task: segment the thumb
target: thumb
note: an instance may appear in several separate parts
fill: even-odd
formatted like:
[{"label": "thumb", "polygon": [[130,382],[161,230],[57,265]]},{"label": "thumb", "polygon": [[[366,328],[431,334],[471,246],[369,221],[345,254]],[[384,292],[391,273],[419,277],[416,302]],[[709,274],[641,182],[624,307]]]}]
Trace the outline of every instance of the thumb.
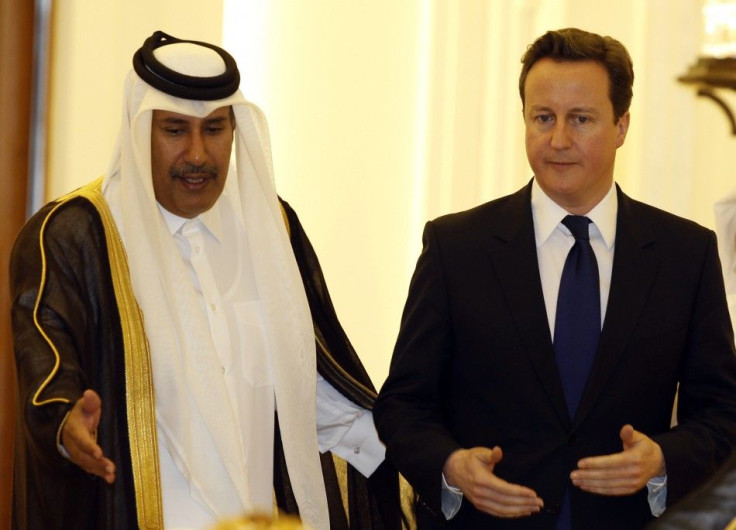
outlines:
[{"label": "thumb", "polygon": [[99,396],[95,391],[88,389],[83,394],[81,401],[81,407],[85,420],[92,429],[96,429],[100,419],[101,413],[101,400]]},{"label": "thumb", "polygon": [[82,396],[82,407],[83,411],[87,414],[92,414],[101,408],[101,400],[98,394],[94,390],[86,389]]},{"label": "thumb", "polygon": [[628,449],[635,443],[635,436],[636,432],[631,424],[626,424],[621,428],[620,433],[620,438],[623,444],[624,451]]},{"label": "thumb", "polygon": [[503,455],[501,448],[496,446],[492,449],[484,448],[478,451],[475,457],[492,470],[495,465],[502,459]]}]

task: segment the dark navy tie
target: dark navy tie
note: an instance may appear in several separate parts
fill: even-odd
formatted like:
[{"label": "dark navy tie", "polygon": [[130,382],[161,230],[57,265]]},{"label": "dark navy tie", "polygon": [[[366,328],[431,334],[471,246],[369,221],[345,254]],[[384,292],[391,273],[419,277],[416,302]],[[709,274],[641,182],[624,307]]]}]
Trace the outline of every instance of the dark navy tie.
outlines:
[{"label": "dark navy tie", "polygon": [[587,217],[569,215],[561,221],[572,233],[575,238],[575,242],[566,259],[561,279],[557,303],[554,337],[554,348],[570,419],[574,417],[596,353],[601,329],[599,276],[597,262],[589,240],[588,226],[592,222]]},{"label": "dark navy tie", "polygon": [[[568,254],[564,266],[559,289],[555,322],[554,348],[570,419],[574,417],[596,353],[601,328],[599,276],[597,262],[589,240],[589,225],[591,221],[587,217],[568,215],[561,221],[575,236],[575,242]],[[571,530],[571,516],[570,493],[568,488],[565,493],[556,526],[557,530]]]}]

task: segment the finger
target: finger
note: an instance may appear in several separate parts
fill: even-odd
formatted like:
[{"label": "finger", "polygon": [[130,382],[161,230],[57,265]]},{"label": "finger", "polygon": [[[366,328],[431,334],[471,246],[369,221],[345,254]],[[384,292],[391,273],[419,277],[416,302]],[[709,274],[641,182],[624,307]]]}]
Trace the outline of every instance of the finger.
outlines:
[{"label": "finger", "polygon": [[641,467],[634,465],[623,466],[608,468],[578,469],[571,472],[570,477],[575,484],[576,481],[580,482],[601,481],[617,479],[625,479],[638,477],[641,473]]},{"label": "finger", "polygon": [[521,498],[532,499],[539,499],[535,491],[528,487],[508,482],[483,468],[482,473],[472,474],[468,477],[467,489],[470,494],[478,498],[483,498],[503,502],[507,499]]},{"label": "finger", "polygon": [[87,389],[80,400],[81,410],[91,432],[95,435],[101,417],[102,405],[101,399],[95,391]]},{"label": "finger", "polygon": [[113,462],[105,457],[99,458],[93,458],[86,454],[80,453],[74,455],[70,455],[72,462],[81,468],[86,472],[106,479],[109,476],[114,476],[116,468]]},{"label": "finger", "polygon": [[626,424],[621,428],[620,433],[620,438],[623,444],[625,450],[633,444],[641,437],[636,435],[640,434],[636,432],[632,425]]},{"label": "finger", "polygon": [[599,482],[595,481],[591,482],[586,482],[579,484],[575,484],[582,490],[591,493],[602,495],[613,496],[630,495],[640,490],[642,486],[637,480],[629,479],[621,479],[619,480],[615,480]]},{"label": "finger", "polygon": [[101,409],[101,399],[95,391],[91,389],[86,389],[81,398],[82,406],[85,413],[89,414],[93,414]]},{"label": "finger", "polygon": [[584,469],[587,468],[606,468],[630,465],[636,462],[638,456],[631,454],[630,450],[636,448],[634,447],[646,437],[634,429],[632,425],[626,424],[620,430],[619,434],[623,447],[621,452],[591,457],[584,458],[578,461],[578,468]]},{"label": "finger", "polygon": [[479,504],[490,513],[503,517],[518,517],[532,514],[538,512],[543,507],[544,503],[532,489],[515,484],[511,484],[503,480],[497,479],[498,484],[494,489],[486,488],[479,496]]},{"label": "finger", "polygon": [[538,497],[534,491],[521,486],[517,486],[513,488],[513,494],[506,491],[486,489],[481,496],[485,500],[509,506],[518,506],[541,507],[543,504],[542,499]]},{"label": "finger", "polygon": [[512,484],[493,476],[488,485],[481,485],[470,488],[466,494],[477,509],[502,517],[517,517],[529,515],[540,511],[543,506],[543,502],[532,489],[520,485]]},{"label": "finger", "polygon": [[489,500],[486,500],[474,505],[478,510],[502,518],[513,518],[526,517],[541,511],[542,507],[538,505],[526,504],[514,505],[506,503],[500,503]]},{"label": "finger", "polygon": [[497,446],[492,449],[479,447],[471,449],[469,454],[471,454],[473,458],[488,466],[492,472],[494,466],[503,459],[503,454],[501,448]]},{"label": "finger", "polygon": [[88,471],[93,468],[98,466],[102,466],[105,459],[102,449],[93,440],[89,441],[89,434],[86,439],[77,439],[72,436],[68,437],[68,441],[65,446],[71,461]]},{"label": "finger", "polygon": [[475,507],[482,511],[501,517],[518,517],[527,516],[540,511],[543,506],[543,501],[535,495],[533,496],[523,495],[519,496],[503,494],[497,491],[487,491],[485,494],[478,496],[475,500],[471,499]]},{"label": "finger", "polygon": [[443,472],[448,483],[463,490],[471,484],[482,485],[493,476],[492,472],[495,465],[502,457],[502,453],[500,448],[491,449],[483,447],[477,447],[469,449],[461,449],[453,452],[448,458],[443,467]]},{"label": "finger", "polygon": [[634,493],[644,487],[648,478],[641,465],[631,465],[622,467],[606,469],[598,469],[576,470],[571,473],[571,480],[574,485],[582,490],[603,495],[624,495]]},{"label": "finger", "polygon": [[91,432],[87,423],[81,415],[72,413],[68,417],[63,429],[62,438],[65,447],[72,455],[74,452],[86,454],[93,458],[97,459],[102,458],[103,454],[101,447],[97,444],[94,432]]},{"label": "finger", "polygon": [[495,450],[496,448],[492,449],[479,447],[471,449],[469,454],[475,459],[486,465],[491,467],[497,463],[501,458]]},{"label": "finger", "polygon": [[494,465],[501,461],[503,457],[503,453],[501,448],[499,446],[495,446],[491,451],[491,463]]},{"label": "finger", "polygon": [[612,454],[592,457],[587,457],[578,461],[578,469],[607,469],[621,467],[633,464],[635,461],[635,457],[626,452],[621,452]]},{"label": "finger", "polygon": [[541,501],[534,490],[525,486],[510,483],[495,476],[492,485],[494,487],[486,487],[485,489],[498,498],[499,502],[505,499],[538,499]]},{"label": "finger", "polygon": [[98,476],[111,483],[115,480],[115,466],[113,462],[104,456],[103,450],[96,441],[96,432],[101,414],[101,401],[97,393],[88,389],[74,405],[64,424],[62,432],[62,440],[72,462],[88,473]]},{"label": "finger", "polygon": [[80,441],[71,436],[69,444],[66,447],[71,461],[86,472],[100,477],[104,479],[109,483],[114,482],[115,470],[115,465],[111,460],[105,457],[102,450],[99,445],[92,440],[88,433],[83,431],[85,438]]}]

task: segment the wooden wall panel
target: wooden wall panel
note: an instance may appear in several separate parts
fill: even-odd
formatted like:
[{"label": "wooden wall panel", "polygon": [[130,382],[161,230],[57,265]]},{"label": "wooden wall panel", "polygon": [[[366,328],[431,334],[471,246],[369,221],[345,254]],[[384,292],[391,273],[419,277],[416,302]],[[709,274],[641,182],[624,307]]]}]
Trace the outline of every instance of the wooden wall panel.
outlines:
[{"label": "wooden wall panel", "polygon": [[3,73],[0,77],[0,187],[2,198],[0,202],[0,528],[10,528],[13,449],[15,426],[15,383],[10,326],[10,302],[8,280],[8,260],[13,241],[26,216],[26,206],[31,98],[34,2],[30,0],[0,0],[0,58]]}]

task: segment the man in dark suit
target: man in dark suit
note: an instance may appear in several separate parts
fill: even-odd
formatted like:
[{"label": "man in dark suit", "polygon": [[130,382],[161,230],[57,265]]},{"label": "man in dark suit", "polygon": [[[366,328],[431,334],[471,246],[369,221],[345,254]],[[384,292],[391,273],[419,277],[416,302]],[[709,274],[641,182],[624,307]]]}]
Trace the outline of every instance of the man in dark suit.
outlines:
[{"label": "man in dark suit", "polygon": [[[544,529],[638,529],[707,478],[728,455],[736,438],[736,357],[714,232],[625,196],[613,180],[615,154],[628,133],[634,69],[626,49],[617,40],[574,29],[547,32],[530,46],[523,57],[520,88],[526,131],[526,151],[535,178],[520,191],[470,210],[428,222],[423,236],[424,246],[412,281],[389,374],[375,406],[374,417],[388,456],[418,492],[417,516],[420,527]],[[679,384],[678,427],[670,428],[671,411]]]}]

